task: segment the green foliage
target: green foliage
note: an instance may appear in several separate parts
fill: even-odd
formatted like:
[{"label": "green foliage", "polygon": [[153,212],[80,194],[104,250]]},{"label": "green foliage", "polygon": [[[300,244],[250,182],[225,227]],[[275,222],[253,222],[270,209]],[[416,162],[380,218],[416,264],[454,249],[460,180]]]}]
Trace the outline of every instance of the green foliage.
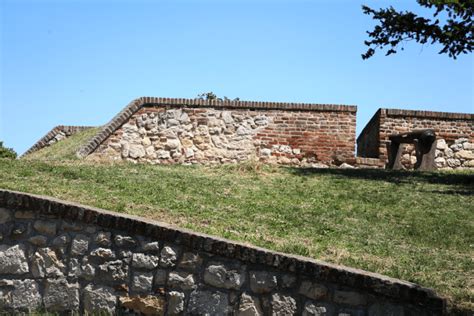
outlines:
[{"label": "green foliage", "polygon": [[262,165],[252,162],[240,165],[227,165],[215,167],[195,166],[161,166],[121,163],[108,165],[78,160],[65,162],[55,161],[23,160],[0,160],[0,188],[47,195],[84,204],[145,217],[187,228],[280,251],[309,256],[314,258],[380,273],[434,288],[439,293],[448,297],[453,307],[474,309],[471,281],[473,277],[474,211],[474,172],[448,172],[424,173],[377,170],[358,170],[286,168]]},{"label": "green foliage", "polygon": [[237,97],[238,98],[231,99],[226,96],[225,96],[222,98],[219,97],[211,91],[212,92],[207,92],[199,94],[198,93],[197,99],[204,100],[209,100],[228,101],[238,101],[241,99]]},{"label": "green foliage", "polygon": [[[373,56],[376,49],[383,49],[387,47],[386,55],[390,55],[396,53],[400,44],[409,41],[415,41],[421,44],[430,44],[439,43],[444,47],[438,52],[441,54],[447,54],[455,60],[458,55],[472,52],[474,43],[473,35],[474,29],[473,23],[474,5],[474,0],[417,0],[420,6],[436,10],[433,14],[434,22],[430,19],[419,16],[412,12],[407,11],[403,12],[395,10],[391,5],[388,9],[383,9],[375,10],[367,6],[362,6],[363,12],[379,22],[372,31],[367,32],[371,40],[363,42],[369,47],[365,54],[361,54],[363,59],[367,59]],[[448,15],[442,23],[438,17],[438,15]]]},{"label": "green foliage", "polygon": [[0,158],[3,158],[16,159],[17,155],[17,154],[12,148],[4,147],[3,142],[4,141],[0,141]]}]

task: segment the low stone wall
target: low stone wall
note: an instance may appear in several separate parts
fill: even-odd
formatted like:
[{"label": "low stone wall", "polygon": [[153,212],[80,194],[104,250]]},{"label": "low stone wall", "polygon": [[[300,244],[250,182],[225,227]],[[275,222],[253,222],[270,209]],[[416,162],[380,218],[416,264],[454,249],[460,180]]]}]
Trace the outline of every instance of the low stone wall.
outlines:
[{"label": "low stone wall", "polygon": [[[365,127],[357,139],[357,152],[359,157],[378,158],[381,162],[386,163],[388,159],[387,153],[390,142],[389,135],[408,132],[423,129],[432,129],[435,131],[437,138],[436,164],[439,169],[459,169],[474,168],[474,114],[421,111],[402,110],[390,109],[379,109],[374,116]],[[404,153],[402,159],[402,164],[408,169],[412,169],[416,161],[416,158],[413,145],[404,145]]]},{"label": "low stone wall", "polygon": [[[474,168],[474,143],[469,141],[467,138],[460,138],[453,141],[447,141],[444,139],[438,139],[437,142],[436,156],[435,161],[437,169],[443,170],[460,169],[469,169]],[[413,169],[416,162],[416,153],[413,145],[409,144],[405,144],[403,149],[403,153],[401,161],[402,165],[407,169]]]},{"label": "low stone wall", "polygon": [[81,131],[92,128],[93,127],[87,126],[68,126],[60,125],[55,127],[39,140],[22,155],[23,156],[27,155],[31,153],[39,150],[45,147],[49,146]]},{"label": "low stone wall", "polygon": [[139,98],[131,103],[100,131],[96,137],[79,151],[79,156],[84,157],[99,158],[158,164],[185,163],[200,163],[204,164],[233,163],[248,160],[257,160],[288,165],[323,163],[327,165],[340,164],[354,160],[356,107],[352,106],[234,101],[216,101],[154,98]]},{"label": "low stone wall", "polygon": [[28,312],[42,310],[53,312],[76,311],[82,313],[141,313],[147,315],[340,315],[442,315],[446,302],[431,291],[413,284],[375,274],[300,257],[287,255],[230,241],[171,227],[163,224],[39,196],[0,190],[0,308],[8,312]]}]

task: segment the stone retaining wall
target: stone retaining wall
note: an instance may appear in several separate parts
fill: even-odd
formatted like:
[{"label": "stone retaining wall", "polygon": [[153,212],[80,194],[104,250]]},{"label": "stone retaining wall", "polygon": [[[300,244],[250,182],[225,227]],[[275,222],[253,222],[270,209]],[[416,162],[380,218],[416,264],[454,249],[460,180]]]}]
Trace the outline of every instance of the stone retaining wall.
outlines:
[{"label": "stone retaining wall", "polygon": [[81,131],[92,128],[91,126],[68,126],[60,125],[55,127],[39,140],[22,155],[23,156],[27,155],[31,153],[39,150],[43,148],[51,145]]},{"label": "stone retaining wall", "polygon": [[163,224],[39,196],[0,190],[0,307],[5,312],[28,312],[42,310],[53,312],[77,311],[81,313],[141,313],[147,315],[339,315],[442,315],[446,302],[429,290],[410,283],[359,270],[333,265],[303,257],[287,255],[230,241],[171,227]]},{"label": "stone retaining wall", "polygon": [[[374,116],[365,127],[357,139],[357,155],[361,157],[373,158],[377,158],[385,164],[388,158],[387,149],[390,142],[389,135],[403,133],[421,129],[434,129],[437,136],[437,141],[436,164],[439,169],[453,169],[474,168],[474,114],[437,112],[385,109],[379,109]],[[404,154],[402,158],[402,164],[408,169],[412,169],[416,161],[413,145],[404,145]]]},{"label": "stone retaining wall", "polygon": [[93,140],[79,151],[79,156],[119,160],[123,159],[134,162],[145,162],[159,164],[182,163],[231,163],[254,159],[266,162],[293,165],[317,163],[336,164],[354,160],[356,107],[350,106],[233,101],[216,101],[154,98],[141,98],[132,102],[110,122],[103,129]]}]

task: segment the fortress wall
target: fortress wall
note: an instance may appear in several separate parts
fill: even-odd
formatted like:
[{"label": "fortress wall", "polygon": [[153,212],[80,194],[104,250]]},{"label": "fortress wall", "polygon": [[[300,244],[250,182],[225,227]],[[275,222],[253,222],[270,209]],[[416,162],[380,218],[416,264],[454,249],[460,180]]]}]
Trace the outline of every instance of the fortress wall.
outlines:
[{"label": "fortress wall", "polygon": [[79,152],[80,156],[87,156],[118,160],[124,159],[135,162],[144,162],[160,164],[181,163],[200,163],[204,164],[229,163],[253,160],[290,165],[321,163],[328,165],[354,161],[356,107],[352,106],[235,101],[219,101],[149,98],[140,98],[133,102],[104,127],[102,132]]},{"label": "fortress wall", "polygon": [[0,190],[0,307],[4,312],[30,312],[39,311],[101,314],[140,313],[147,315],[323,315],[441,315],[445,309],[445,301],[429,290],[410,283],[363,271],[330,264],[303,257],[288,255],[231,241],[172,227],[164,224],[44,197],[10,191]]}]

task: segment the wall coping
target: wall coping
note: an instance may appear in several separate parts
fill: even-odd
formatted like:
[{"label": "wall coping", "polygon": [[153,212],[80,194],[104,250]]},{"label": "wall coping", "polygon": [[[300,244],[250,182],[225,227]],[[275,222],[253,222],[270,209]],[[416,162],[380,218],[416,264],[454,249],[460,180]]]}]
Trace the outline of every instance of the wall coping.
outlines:
[{"label": "wall coping", "polygon": [[378,110],[380,110],[383,116],[404,116],[424,118],[428,118],[450,120],[470,120],[474,121],[474,114],[465,113],[445,112],[430,111],[418,110],[412,110],[394,109],[382,108]]},{"label": "wall coping", "polygon": [[37,212],[48,216],[71,221],[77,221],[102,227],[106,229],[116,229],[132,235],[141,235],[152,239],[156,239],[174,243],[198,251],[203,251],[220,256],[238,260],[243,262],[261,264],[283,271],[302,273],[316,280],[337,284],[363,290],[373,294],[380,295],[430,309],[434,311],[445,311],[446,301],[431,290],[409,282],[362,270],[328,263],[322,261],[300,256],[281,253],[258,247],[180,228],[163,223],[131,215],[117,213],[49,197],[7,190],[0,189],[0,206],[16,210],[28,210]]},{"label": "wall coping", "polygon": [[144,106],[164,106],[187,107],[207,107],[218,108],[241,109],[280,110],[293,111],[315,111],[338,112],[345,112],[356,113],[358,107],[349,105],[319,104],[301,103],[268,102],[246,101],[222,100],[207,100],[195,99],[173,98],[151,97],[140,97],[132,101],[99,131],[89,142],[85,144],[78,150],[76,154],[80,159],[90,154],[117,129],[122,125],[135,113]]},{"label": "wall coping", "polygon": [[25,152],[20,156],[20,158],[39,150],[45,147],[49,141],[53,139],[58,133],[62,131],[63,132],[72,131],[77,132],[88,129],[93,128],[93,126],[73,126],[63,125],[59,125],[57,126],[56,126],[48,132],[34,144]]}]

